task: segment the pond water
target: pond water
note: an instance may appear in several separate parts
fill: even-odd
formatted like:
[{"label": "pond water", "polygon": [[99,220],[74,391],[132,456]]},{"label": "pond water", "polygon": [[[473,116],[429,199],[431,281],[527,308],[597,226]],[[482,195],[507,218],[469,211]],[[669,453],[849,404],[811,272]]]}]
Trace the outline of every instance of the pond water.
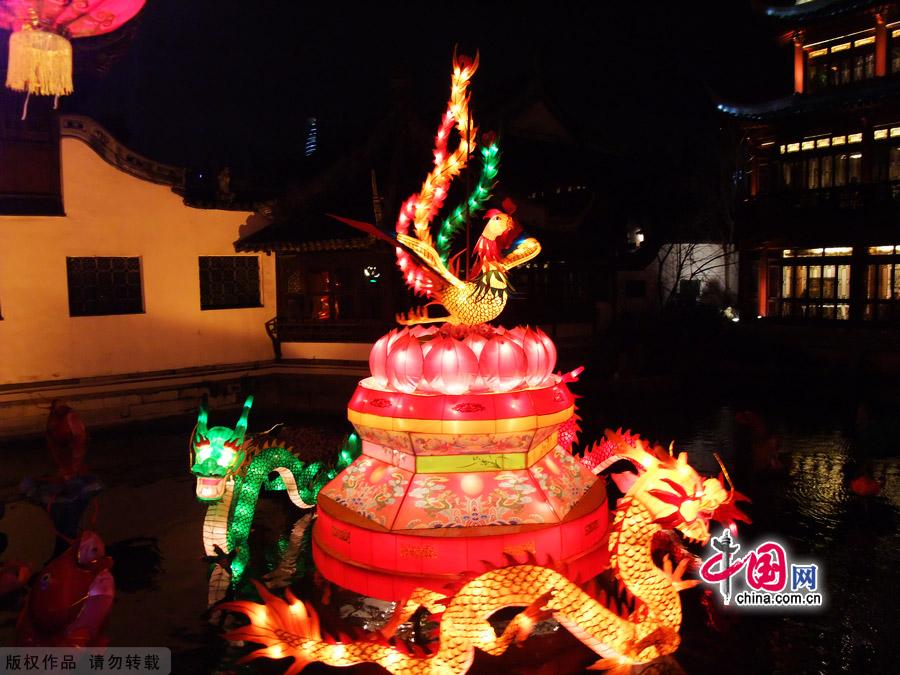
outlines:
[{"label": "pond water", "polygon": [[[674,438],[701,473],[718,473],[711,451],[719,451],[733,473],[738,489],[752,497],[752,525],[740,528],[741,542],[758,542],[772,537],[783,543],[797,560],[817,562],[827,606],[809,612],[720,610],[713,596],[712,618],[703,601],[703,587],[684,592],[683,644],[675,657],[654,672],[888,673],[900,671],[896,641],[900,622],[892,591],[900,585],[900,533],[897,526],[900,507],[900,466],[886,420],[870,422],[868,436],[849,435],[846,402],[824,400],[806,391],[727,394],[704,392],[657,397],[612,395],[599,389],[582,399],[583,438],[594,439],[607,426],[630,428],[664,444]],[[236,672],[281,672],[278,663],[236,667],[233,653],[219,639],[220,628],[207,614],[208,566],[202,559],[201,529],[205,510],[194,498],[194,480],[189,472],[187,438],[194,421],[187,418],[94,433],[88,463],[104,484],[93,526],[115,550],[118,591],[107,634],[112,646],[167,646],[173,650],[175,673]],[[0,528],[9,535],[9,552],[38,559],[48,554],[53,540],[46,515],[17,496],[19,479],[51,472],[51,466],[41,440],[0,444],[0,497],[8,507]],[[277,564],[278,539],[288,535],[300,514],[284,498],[261,499],[251,543],[253,570],[262,571]],[[512,654],[504,667],[511,672],[575,672],[592,659],[573,639],[560,635]],[[750,407],[767,423],[769,436],[777,438],[785,468],[780,474],[755,474],[745,456],[749,445],[735,416]],[[847,462],[863,453],[870,460],[873,476],[885,485],[878,498],[863,500],[847,492],[844,469]],[[16,607],[15,599],[0,604],[0,645],[13,644]],[[287,419],[333,429],[347,424],[338,418]],[[251,429],[262,429],[275,420],[251,418]],[[877,454],[861,440],[877,438],[882,436]],[[476,668],[492,670],[491,660],[480,659]],[[296,583],[308,592],[312,575]],[[213,412],[211,423],[230,423]]]}]

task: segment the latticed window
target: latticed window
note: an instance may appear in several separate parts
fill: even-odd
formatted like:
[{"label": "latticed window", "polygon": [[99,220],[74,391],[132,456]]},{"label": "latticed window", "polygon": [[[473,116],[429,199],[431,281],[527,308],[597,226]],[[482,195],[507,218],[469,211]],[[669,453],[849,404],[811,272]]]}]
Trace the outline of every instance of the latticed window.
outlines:
[{"label": "latticed window", "polygon": [[852,248],[848,247],[825,248],[784,250],[780,264],[781,270],[780,299],[780,315],[785,318],[849,320],[850,296],[850,277]]},{"label": "latticed window", "polygon": [[257,307],[261,307],[259,261],[257,256],[199,256],[199,270],[201,310],[227,309]]},{"label": "latticed window", "polygon": [[67,257],[67,267],[69,310],[70,316],[88,316],[144,313],[143,301],[140,257]]}]

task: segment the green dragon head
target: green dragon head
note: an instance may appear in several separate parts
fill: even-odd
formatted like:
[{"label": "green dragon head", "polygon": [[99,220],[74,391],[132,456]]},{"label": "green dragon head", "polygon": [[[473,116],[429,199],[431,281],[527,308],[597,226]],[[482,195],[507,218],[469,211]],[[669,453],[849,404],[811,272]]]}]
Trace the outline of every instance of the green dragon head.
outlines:
[{"label": "green dragon head", "polygon": [[252,394],[245,401],[242,413],[234,429],[222,426],[207,428],[208,413],[205,399],[201,404],[196,425],[191,444],[192,473],[197,476],[196,495],[200,501],[218,501],[224,494],[227,480],[241,465],[245,459],[244,443],[249,412],[253,402]]}]

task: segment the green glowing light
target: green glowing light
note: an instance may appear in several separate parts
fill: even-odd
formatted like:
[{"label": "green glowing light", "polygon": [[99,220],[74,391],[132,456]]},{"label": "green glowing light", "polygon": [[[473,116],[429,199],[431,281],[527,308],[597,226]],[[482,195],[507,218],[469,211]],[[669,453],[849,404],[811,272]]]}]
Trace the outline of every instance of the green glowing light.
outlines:
[{"label": "green glowing light", "polygon": [[[492,144],[481,149],[482,163],[482,170],[477,184],[472,193],[464,203],[468,205],[468,210],[470,214],[479,212],[484,208],[496,183],[498,164],[499,147],[496,143]],[[461,231],[465,223],[464,215],[465,207],[460,204],[443,222],[437,238],[437,249],[443,261],[447,263],[453,238]]]}]

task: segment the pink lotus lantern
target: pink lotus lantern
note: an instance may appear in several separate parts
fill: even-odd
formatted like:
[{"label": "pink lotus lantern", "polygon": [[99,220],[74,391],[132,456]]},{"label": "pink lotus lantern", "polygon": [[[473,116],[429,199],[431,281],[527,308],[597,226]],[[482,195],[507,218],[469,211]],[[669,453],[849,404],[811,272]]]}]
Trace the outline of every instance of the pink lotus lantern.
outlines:
[{"label": "pink lotus lantern", "polygon": [[387,360],[390,343],[396,335],[397,330],[392,330],[380,338],[375,342],[370,352],[369,359],[370,370],[373,378],[380,388],[388,385],[387,364]]},{"label": "pink lotus lantern", "polygon": [[462,394],[468,391],[479,370],[478,360],[470,348],[462,341],[449,337],[438,336],[431,341],[431,348],[424,360],[424,379],[432,388],[442,393],[453,394]]},{"label": "pink lotus lantern", "polygon": [[98,35],[114,31],[136,15],[144,5],[145,0],[0,0],[0,28],[13,31],[9,44],[9,58],[6,81],[7,88],[30,94],[60,96],[73,92],[72,73],[72,46],[69,39]]},{"label": "pink lotus lantern", "polygon": [[549,357],[549,367],[551,373],[556,366],[557,358],[557,349],[552,339],[544,332],[540,328],[536,328],[535,332],[544,345]]},{"label": "pink lotus lantern", "polygon": [[552,372],[553,364],[550,360],[550,355],[547,351],[546,346],[537,333],[527,327],[522,334],[521,342],[526,358],[526,371],[525,380],[528,386],[534,387],[543,383]]},{"label": "pink lotus lantern", "polygon": [[526,373],[526,360],[525,351],[510,338],[505,335],[494,335],[485,344],[479,358],[479,369],[485,383],[492,391],[503,392],[512,390],[522,384]]},{"label": "pink lotus lantern", "polygon": [[423,354],[422,349],[417,338],[407,332],[394,343],[388,354],[386,372],[390,386],[404,393],[411,393],[415,391],[422,378],[423,370]]}]

